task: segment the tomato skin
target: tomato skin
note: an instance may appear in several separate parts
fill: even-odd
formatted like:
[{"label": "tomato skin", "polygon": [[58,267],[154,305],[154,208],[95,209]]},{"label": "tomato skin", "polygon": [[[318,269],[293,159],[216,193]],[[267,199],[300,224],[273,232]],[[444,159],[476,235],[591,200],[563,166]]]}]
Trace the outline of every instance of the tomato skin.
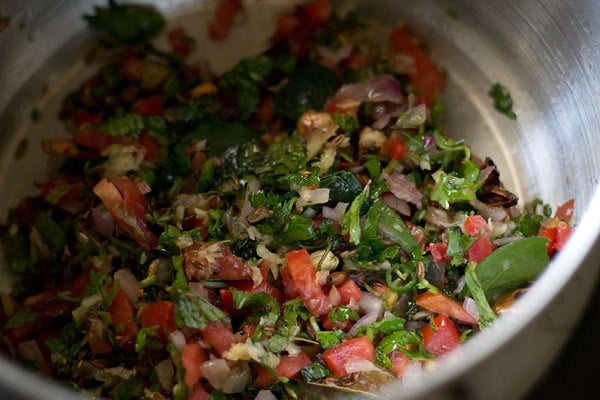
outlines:
[{"label": "tomato skin", "polygon": [[415,89],[418,99],[425,103],[430,108],[434,105],[435,94],[441,94],[445,87],[445,76],[438,68],[429,57],[423,48],[409,33],[405,27],[401,26],[393,31],[389,36],[389,41],[391,49],[396,52],[406,55],[413,60],[414,70],[409,75],[409,80],[411,84]]},{"label": "tomato skin", "polygon": [[455,300],[441,293],[425,292],[414,296],[414,300],[417,306],[421,307],[429,311],[439,314],[444,314],[462,322],[470,324],[476,324],[477,322],[463,307],[462,305]]},{"label": "tomato skin", "polygon": [[440,314],[434,318],[434,323],[437,329],[432,329],[431,324],[426,325],[422,330],[423,340],[423,344],[428,351],[436,356],[441,356],[450,352],[459,346],[460,338],[460,334],[456,326],[448,316]]},{"label": "tomato skin", "polygon": [[574,199],[570,199],[563,204],[558,207],[555,213],[555,217],[567,223],[569,223],[571,220],[574,214]]},{"label": "tomato skin", "polygon": [[154,326],[159,326],[158,333],[163,343],[167,343],[168,341],[169,334],[177,329],[175,318],[175,306],[173,302],[169,301],[158,301],[160,302],[151,303],[144,307],[142,309],[140,313],[140,323],[143,328]]},{"label": "tomato skin", "polygon": [[96,125],[100,123],[102,119],[98,115],[94,115],[83,109],[79,109],[71,118],[71,120],[74,126],[79,130],[82,126],[87,124],[92,125]]},{"label": "tomato skin", "polygon": [[351,279],[348,279],[336,287],[340,296],[341,304],[346,305],[350,304],[351,302],[358,303],[362,297],[363,293],[358,285]]},{"label": "tomato skin", "polygon": [[477,239],[469,248],[468,253],[468,260],[478,263],[482,261],[489,255],[491,254],[494,248],[493,244],[487,235],[483,235]]},{"label": "tomato skin", "polygon": [[573,229],[567,222],[561,220],[556,222],[553,226],[551,226],[541,229],[539,235],[545,237],[549,239],[547,246],[547,254],[550,256],[554,254],[554,252],[562,250],[571,233]]},{"label": "tomato skin", "polygon": [[181,349],[181,357],[182,365],[185,371],[185,382],[188,387],[192,387],[199,381],[202,376],[201,363],[207,359],[207,358],[200,344],[196,342],[189,342]]},{"label": "tomato skin", "polygon": [[168,39],[171,47],[174,52],[179,54],[184,57],[188,56],[191,50],[190,41],[186,36],[185,32],[182,27],[178,27],[173,29],[168,32]]},{"label": "tomato skin", "polygon": [[392,364],[391,372],[399,379],[402,377],[405,369],[408,365],[410,363],[411,359],[400,350],[396,349],[388,354],[388,358],[389,358]]},{"label": "tomato skin", "polygon": [[[274,370],[277,376],[288,378],[292,378],[299,373],[301,369],[311,364],[311,359],[305,352],[301,352],[296,356],[286,355],[281,356],[279,364],[275,368]],[[258,367],[257,370],[258,374],[252,383],[254,387],[264,388],[269,386],[276,381],[276,377],[272,375],[264,368]]]},{"label": "tomato skin", "polygon": [[301,8],[300,11],[302,17],[302,21],[308,29],[313,29],[318,27],[322,25],[328,21],[331,15],[332,9],[331,5],[328,0],[314,0],[306,2]]},{"label": "tomato skin", "polygon": [[162,95],[155,95],[148,98],[142,99],[137,101],[134,105],[134,109],[137,114],[142,115],[164,115],[163,105],[162,107],[163,101]]},{"label": "tomato skin", "polygon": [[430,252],[432,256],[434,261],[440,263],[447,263],[451,261],[451,257],[446,256],[447,247],[447,243],[443,242],[437,242],[435,243],[431,243],[427,246],[426,250]]},{"label": "tomato skin", "polygon": [[202,339],[214,349],[216,354],[220,356],[232,346],[237,341],[230,326],[221,322],[210,322],[201,332]]},{"label": "tomato skin", "polygon": [[114,297],[109,310],[112,316],[112,322],[116,332],[117,342],[120,347],[130,351],[134,350],[134,343],[137,330],[137,326],[133,320],[134,314],[134,306],[124,290],[119,287]]},{"label": "tomato skin", "polygon": [[188,395],[187,400],[210,400],[211,396],[208,392],[201,387],[197,387]]},{"label": "tomato skin", "polygon": [[324,292],[316,280],[316,268],[313,266],[311,258],[306,249],[291,251],[285,254],[288,270],[293,283],[298,293],[304,304],[311,314],[317,317],[327,313],[331,309],[332,305],[329,298]]},{"label": "tomato skin", "polygon": [[389,149],[388,150],[388,154],[391,160],[401,160],[405,157],[409,150],[409,148],[406,144],[403,139],[399,138],[391,140],[388,144]]},{"label": "tomato skin", "polygon": [[324,351],[322,357],[328,367],[336,377],[341,377],[348,374],[345,366],[348,361],[363,359],[371,362],[375,362],[375,352],[373,344],[366,335],[361,337],[353,338],[340,343]]},{"label": "tomato skin", "polygon": [[209,26],[209,31],[210,37],[216,40],[224,40],[228,35],[236,16],[241,10],[241,0],[220,0],[216,8]]},{"label": "tomato skin", "polygon": [[484,233],[489,233],[489,228],[486,221],[482,216],[478,215],[471,215],[466,218],[462,227],[462,232],[470,235],[476,237]]},{"label": "tomato skin", "polygon": [[158,240],[154,233],[150,230],[145,221],[145,215],[146,201],[142,193],[138,184],[129,178],[125,177],[118,177],[111,180],[104,178],[94,186],[93,191],[102,201],[120,229],[121,229],[134,239],[141,248],[146,251],[152,250],[156,245]]}]

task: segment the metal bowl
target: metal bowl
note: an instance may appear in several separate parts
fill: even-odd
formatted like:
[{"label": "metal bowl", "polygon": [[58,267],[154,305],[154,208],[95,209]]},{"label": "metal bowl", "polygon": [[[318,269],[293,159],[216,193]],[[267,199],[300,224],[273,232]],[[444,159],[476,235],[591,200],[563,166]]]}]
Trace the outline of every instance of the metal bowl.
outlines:
[{"label": "metal bowl", "polygon": [[[334,1],[336,7],[347,7],[349,2],[377,21],[377,29],[386,32],[402,21],[414,26],[427,43],[434,58],[447,72],[450,82],[446,96],[448,131],[470,142],[476,154],[492,157],[501,170],[503,181],[525,201],[538,197],[555,206],[573,197],[576,202],[577,229],[564,249],[512,311],[441,362],[436,369],[413,380],[389,387],[389,397],[401,399],[513,399],[521,397],[550,364],[577,321],[596,280],[600,248],[600,102],[600,10],[594,0],[572,2],[559,0],[505,1],[432,0],[418,2],[418,6],[408,0],[366,1]],[[0,34],[0,126],[2,130],[0,164],[0,216],[34,190],[33,183],[47,175],[51,162],[38,147],[40,138],[65,134],[56,117],[60,98],[90,73],[81,59],[92,40],[81,17],[95,2],[0,0],[0,18],[9,17],[9,24]],[[294,2],[282,0],[246,1],[246,13],[225,42],[216,45],[206,39],[206,24],[214,1],[164,0],[155,3],[176,24],[181,24],[196,37],[202,53],[209,54],[216,70],[230,67],[237,58],[253,54],[265,46],[276,14]],[[0,357],[0,398],[39,399],[61,399],[80,398],[77,394],[26,370]],[[496,81],[510,89],[518,118],[513,122],[495,111],[487,92]],[[0,264],[0,291],[8,290],[11,279]],[[41,122],[32,123],[29,113],[35,108],[43,112]]]}]

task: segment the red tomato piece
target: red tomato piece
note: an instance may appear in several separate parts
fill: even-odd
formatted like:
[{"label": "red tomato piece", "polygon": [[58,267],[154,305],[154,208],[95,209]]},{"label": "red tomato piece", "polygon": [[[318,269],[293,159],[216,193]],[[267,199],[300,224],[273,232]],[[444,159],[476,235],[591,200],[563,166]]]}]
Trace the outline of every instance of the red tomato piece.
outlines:
[{"label": "red tomato piece", "polygon": [[307,2],[301,6],[300,12],[302,17],[302,21],[308,29],[313,29],[318,27],[326,23],[329,19],[331,15],[332,9],[331,5],[329,0],[313,0]]},{"label": "red tomato piece", "polygon": [[572,231],[572,227],[566,222],[561,220],[557,221],[555,219],[555,223],[551,226],[544,228],[540,231],[539,235],[545,237],[549,239],[547,246],[547,252],[550,257],[555,251],[560,251],[564,246],[566,242]]},{"label": "red tomato piece", "polygon": [[272,41],[276,43],[290,39],[293,35],[294,31],[300,26],[300,20],[296,14],[290,12],[282,13],[278,18],[274,35],[273,36]]},{"label": "red tomato piece", "polygon": [[406,144],[403,139],[399,138],[391,140],[388,144],[389,148],[388,149],[388,154],[391,160],[401,160],[405,157],[409,150],[409,148]]},{"label": "red tomato piece", "polygon": [[221,322],[210,322],[201,332],[202,339],[213,348],[218,356],[220,356],[232,346],[237,341],[230,326]]},{"label": "red tomato piece", "polygon": [[335,322],[330,320],[328,314],[325,314],[320,317],[322,327],[326,330],[331,330],[338,329],[346,332],[350,330],[354,323],[354,321],[350,319],[339,322]]},{"label": "red tomato piece", "polygon": [[282,284],[286,298],[289,299],[293,299],[299,297],[299,293],[294,284],[294,282],[291,276],[288,268],[284,266],[280,269],[280,273]]},{"label": "red tomato piece", "polygon": [[462,232],[470,235],[476,237],[482,235],[480,234],[489,233],[489,228],[486,221],[482,216],[478,215],[471,215],[466,218],[464,223],[462,227]]},{"label": "red tomato piece", "polygon": [[389,37],[390,46],[393,51],[406,55],[413,60],[414,69],[409,75],[409,80],[411,84],[415,89],[417,95],[429,108],[433,106],[435,96],[442,93],[445,87],[445,76],[438,68],[429,57],[421,45],[420,46],[404,27],[399,27],[392,32]]},{"label": "red tomato piece", "polygon": [[114,327],[115,327],[117,342],[120,347],[130,351],[134,349],[134,343],[137,330],[137,326],[133,320],[134,314],[134,306],[124,290],[120,286],[114,297],[109,310],[112,316],[112,322]]},{"label": "red tomato piece", "polygon": [[[276,375],[287,378],[291,378],[298,374],[303,368],[311,364],[311,359],[305,352],[301,352],[298,354],[293,356],[289,355],[284,355],[280,358],[280,362],[274,370]],[[253,385],[260,388],[266,387],[272,384],[276,379],[276,377],[272,375],[266,370],[262,368],[257,368],[258,374],[254,380]]]},{"label": "red tomato piece", "polygon": [[87,124],[91,125],[95,125],[100,124],[101,120],[100,116],[91,114],[87,111],[83,109],[79,109],[71,118],[71,120],[74,126],[79,130],[82,126]]},{"label": "red tomato piece", "polygon": [[168,39],[171,47],[174,52],[179,54],[184,57],[188,56],[191,50],[191,39],[187,37],[183,28],[182,27],[178,27],[173,29],[168,32]]},{"label": "red tomato piece", "polygon": [[28,339],[35,330],[37,326],[36,322],[29,322],[14,328],[7,329],[7,334],[13,343],[18,343],[27,339]]},{"label": "red tomato piece", "polygon": [[152,250],[157,245],[157,238],[154,233],[150,230],[145,221],[145,215],[146,201],[139,185],[134,181],[126,177],[118,177],[110,181],[105,178],[96,184],[92,191],[100,198],[120,229],[132,237],[141,248],[146,251]]},{"label": "red tomato piece", "polygon": [[478,263],[480,262],[493,252],[494,246],[489,237],[485,234],[477,239],[468,249],[468,260]]},{"label": "red tomato piece", "polygon": [[85,291],[85,287],[89,284],[90,281],[89,270],[86,269],[81,272],[71,283],[69,287],[72,297],[82,297]]},{"label": "red tomato piece", "polygon": [[428,351],[436,356],[441,356],[450,352],[459,346],[460,334],[456,326],[448,316],[440,314],[434,318],[435,329],[432,328],[431,324],[426,325],[422,330],[423,338],[423,344]]},{"label": "red tomato piece", "polygon": [[348,279],[336,287],[340,296],[341,304],[346,305],[350,304],[351,302],[358,303],[362,297],[363,293],[358,285],[351,279]]},{"label": "red tomato piece", "polygon": [[574,214],[574,199],[570,199],[560,206],[557,209],[555,213],[555,217],[565,222],[569,223],[571,220]]},{"label": "red tomato piece", "polygon": [[315,316],[320,316],[327,313],[331,309],[332,305],[329,298],[324,292],[316,279],[316,274],[317,270],[313,264],[310,256],[306,249],[302,249],[288,252],[285,255],[287,262],[287,267],[291,278],[296,289],[306,308]]},{"label": "red tomato piece", "polygon": [[187,400],[209,400],[211,399],[211,395],[205,390],[201,387],[195,387],[192,392],[188,395]]},{"label": "red tomato piece", "polygon": [[434,313],[447,315],[460,321],[469,324],[476,324],[477,322],[463,307],[459,302],[441,293],[424,292],[420,294],[415,295],[414,298],[416,305]]},{"label": "red tomato piece", "polygon": [[410,363],[411,359],[400,350],[396,349],[387,355],[390,360],[392,365],[391,370],[394,375],[399,379],[403,376],[404,371],[407,365]]},{"label": "red tomato piece", "polygon": [[347,363],[356,360],[366,360],[371,362],[375,362],[375,352],[373,344],[366,335],[358,338],[353,338],[340,343],[324,351],[322,357],[328,367],[336,377],[341,377],[348,374],[346,367]]},{"label": "red tomato piece", "polygon": [[431,243],[427,246],[426,250],[430,252],[432,256],[434,261],[440,263],[447,263],[451,261],[450,257],[446,256],[447,247],[447,243],[443,242],[437,242],[435,243]]},{"label": "red tomato piece", "polygon": [[148,98],[142,99],[137,101],[134,105],[134,109],[137,114],[142,115],[164,115],[163,104],[163,100],[162,95],[155,95]]},{"label": "red tomato piece", "polygon": [[173,302],[169,301],[159,301],[159,302],[148,304],[147,306],[143,307],[140,313],[140,323],[143,328],[155,326],[159,326],[158,333],[163,343],[167,343],[169,334],[177,329],[175,318],[175,306]]},{"label": "red tomato piece", "polygon": [[157,139],[144,130],[140,134],[139,141],[140,145],[145,149],[145,159],[152,163],[156,162],[159,158],[161,154],[161,146]]},{"label": "red tomato piece", "polygon": [[202,376],[201,363],[207,359],[203,349],[198,342],[192,342],[186,344],[181,351],[181,357],[182,365],[185,371],[185,382],[188,387],[192,387],[199,381]]},{"label": "red tomato piece", "polygon": [[126,137],[109,135],[101,132],[86,130],[77,131],[75,138],[75,144],[92,151],[95,155],[100,153],[109,146],[115,144],[135,146],[139,151],[144,152],[145,149],[142,147],[140,143],[132,139]]},{"label": "red tomato piece", "polygon": [[209,31],[210,37],[216,40],[223,40],[228,36],[236,16],[241,10],[241,0],[221,0],[218,4],[213,15],[213,17],[209,25]]}]

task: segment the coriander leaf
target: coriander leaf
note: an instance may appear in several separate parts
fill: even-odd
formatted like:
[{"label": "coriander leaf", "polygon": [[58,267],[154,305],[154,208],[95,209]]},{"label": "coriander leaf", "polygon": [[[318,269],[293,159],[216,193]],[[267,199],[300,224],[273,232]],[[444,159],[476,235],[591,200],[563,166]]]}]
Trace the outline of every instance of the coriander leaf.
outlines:
[{"label": "coriander leaf", "polygon": [[369,324],[358,329],[355,335],[359,336],[365,334],[372,342],[377,335],[381,334],[388,335],[396,331],[400,331],[404,327],[405,319],[398,317],[390,319],[383,319],[379,321]]},{"label": "coriander leaf", "polygon": [[360,318],[357,312],[353,309],[347,306],[336,306],[331,309],[328,314],[328,318],[331,322],[336,323],[341,323],[347,321],[347,320],[356,321]]},{"label": "coriander leaf", "polygon": [[50,216],[44,213],[39,213],[35,218],[33,224],[39,232],[44,240],[53,248],[56,250],[62,250],[66,244],[67,240],[67,235],[63,228]]},{"label": "coriander leaf", "polygon": [[116,39],[126,44],[137,43],[148,39],[161,31],[165,24],[165,21],[161,14],[153,7],[148,5],[132,4],[121,5],[111,0],[108,7],[95,6],[95,15],[84,15],[84,18],[92,28],[105,32],[112,36]]},{"label": "coriander leaf", "polygon": [[453,171],[449,173],[440,170],[438,174],[433,192],[431,194],[431,199],[439,203],[445,209],[449,209],[451,203],[467,202],[471,200],[475,197],[475,193],[481,186],[484,180],[479,178],[479,168],[476,163],[470,160],[464,160],[460,171]]},{"label": "coriander leaf", "polygon": [[345,170],[341,170],[322,177],[320,180],[320,187],[330,189],[329,200],[327,205],[334,206],[339,202],[350,203],[363,191],[363,187],[353,173]]},{"label": "coriander leaf", "polygon": [[101,131],[113,136],[118,136],[136,138],[145,126],[143,116],[136,114],[126,114],[124,115],[111,117],[101,124]]},{"label": "coriander leaf", "polygon": [[358,131],[360,127],[358,120],[354,117],[350,115],[339,114],[331,114],[332,119],[346,134],[350,135]]},{"label": "coriander leaf", "polygon": [[336,345],[340,343],[345,335],[344,331],[337,329],[330,331],[316,331],[316,339],[320,343],[322,348],[327,349]]},{"label": "coriander leaf", "polygon": [[496,110],[507,117],[512,120],[516,120],[517,116],[513,109],[513,100],[511,95],[507,88],[499,83],[495,83],[491,88],[487,94],[492,98],[494,102],[494,106]]},{"label": "coriander leaf", "polygon": [[310,382],[319,381],[331,375],[331,371],[324,365],[320,362],[316,361],[311,364],[303,368],[300,372],[302,377],[305,382]]},{"label": "coriander leaf", "polygon": [[459,229],[452,229],[447,232],[448,240],[448,245],[446,251],[446,256],[451,257],[451,265],[456,266],[463,264],[465,251],[469,248],[476,239],[469,235],[463,235]]},{"label": "coriander leaf", "polygon": [[17,328],[30,323],[37,322],[40,317],[38,313],[32,310],[25,309],[23,310],[19,310],[14,313],[3,326],[3,329],[10,329]]},{"label": "coriander leaf", "polygon": [[250,293],[252,292],[241,291],[233,288],[231,289],[233,296],[233,304],[236,309],[240,309],[246,307],[250,307],[257,311],[260,311],[260,318],[259,325],[263,327],[266,326],[273,326],[277,321],[279,316],[280,310],[278,302],[271,296],[264,292]]},{"label": "coriander leaf", "polygon": [[384,337],[379,343],[375,349],[376,357],[376,363],[386,368],[391,368],[391,362],[387,355],[397,349],[401,351],[412,359],[425,360],[432,358],[431,356],[423,346],[420,338],[415,331],[400,330],[392,333]]},{"label": "coriander leaf", "polygon": [[345,234],[350,234],[349,242],[358,245],[360,242],[361,236],[360,217],[360,213],[369,191],[370,181],[362,191],[352,202],[349,209],[342,218],[342,232]]},{"label": "coriander leaf", "polygon": [[522,287],[539,275],[549,262],[549,258],[546,249],[548,239],[543,237],[531,237],[514,241],[499,248],[493,252],[475,267],[475,273],[488,300],[492,301],[499,295],[510,290]]},{"label": "coriander leaf", "polygon": [[488,302],[480,282],[475,273],[473,268],[470,265],[465,268],[465,282],[477,306],[479,313],[478,323],[481,329],[490,326],[496,317]]},{"label": "coriander leaf", "polygon": [[201,239],[202,237],[198,227],[188,231],[181,231],[173,225],[165,224],[163,233],[159,236],[158,247],[159,249],[168,253],[169,254],[177,254],[182,247],[190,243],[195,239]]}]

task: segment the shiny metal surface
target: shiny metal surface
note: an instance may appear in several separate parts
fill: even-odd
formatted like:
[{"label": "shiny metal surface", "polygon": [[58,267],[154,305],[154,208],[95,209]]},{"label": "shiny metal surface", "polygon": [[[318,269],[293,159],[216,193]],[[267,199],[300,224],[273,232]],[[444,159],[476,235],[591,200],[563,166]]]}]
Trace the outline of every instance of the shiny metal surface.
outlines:
[{"label": "shiny metal surface", "polygon": [[[450,83],[446,96],[448,131],[472,144],[476,154],[492,156],[502,172],[502,179],[525,200],[539,197],[554,205],[575,197],[578,228],[567,246],[522,300],[518,308],[450,356],[438,368],[420,379],[390,388],[389,397],[401,399],[515,399],[520,397],[546,369],[569,333],[593,287],[600,260],[600,72],[600,10],[595,0],[567,1],[550,0],[524,1],[511,0],[476,2],[465,0],[432,0],[426,1],[390,0],[358,2],[358,8],[378,21],[377,26],[384,32],[403,21],[417,28],[428,44],[435,59],[448,72]],[[32,182],[46,174],[50,162],[39,149],[38,141],[42,136],[62,135],[61,125],[54,118],[61,95],[77,84],[78,78],[87,75],[80,56],[91,41],[80,15],[92,8],[93,2],[22,0],[18,2],[0,0],[0,16],[10,16],[11,23],[0,35],[0,142],[0,215],[33,189]],[[216,56],[224,68],[240,55],[240,47],[251,54],[269,34],[265,22],[272,13],[290,1],[253,1],[243,22],[236,26],[231,39]],[[68,399],[76,396],[0,358],[0,398],[47,399]],[[217,50],[203,38],[202,10],[215,2],[174,1],[164,0],[156,2],[167,14],[191,29],[195,26],[200,44],[209,53]],[[516,121],[509,120],[495,111],[487,92],[494,82],[500,82],[509,88],[515,102]],[[15,159],[14,151],[25,136],[29,141],[25,158]],[[29,114],[34,106],[42,110],[44,117],[40,124],[31,124]],[[245,28],[254,33],[251,46],[239,46],[248,39]],[[8,286],[7,275],[1,272],[0,291]],[[345,7],[348,1],[336,1],[336,6]],[[448,10],[453,10],[457,17],[449,18]]]}]

